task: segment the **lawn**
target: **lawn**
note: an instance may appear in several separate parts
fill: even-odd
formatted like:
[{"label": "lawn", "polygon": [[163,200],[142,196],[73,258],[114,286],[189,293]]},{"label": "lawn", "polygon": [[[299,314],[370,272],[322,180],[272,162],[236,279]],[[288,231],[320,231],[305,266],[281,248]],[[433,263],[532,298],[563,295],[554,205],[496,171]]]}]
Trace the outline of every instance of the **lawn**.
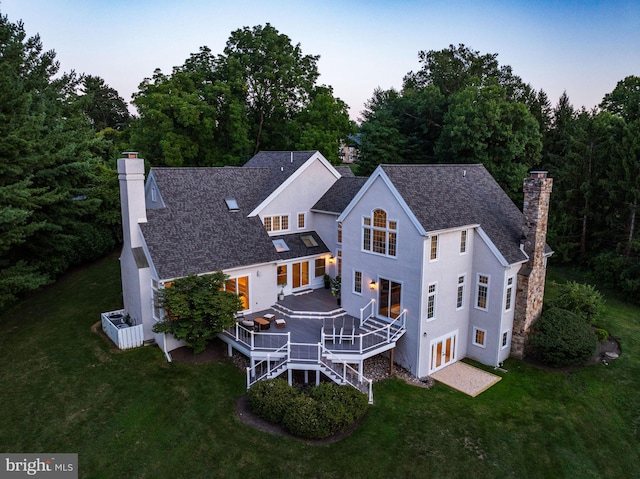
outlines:
[{"label": "lawn", "polygon": [[[121,352],[91,330],[101,311],[121,308],[118,260],[113,256],[88,267],[76,270],[0,317],[0,412],[0,452],[78,452],[81,478],[339,478],[344,477],[389,478],[438,477],[483,478],[640,477],[640,308],[608,296],[606,317],[599,323],[621,340],[623,355],[608,366],[599,364],[571,372],[547,372],[513,359],[506,362],[502,381],[473,400],[440,384],[429,390],[414,387],[395,379],[374,384],[375,403],[356,432],[340,442],[321,446],[259,432],[243,424],[236,415],[236,400],[245,393],[245,375],[227,361],[199,365],[168,363],[155,346]],[[563,280],[561,271],[553,279]]]}]

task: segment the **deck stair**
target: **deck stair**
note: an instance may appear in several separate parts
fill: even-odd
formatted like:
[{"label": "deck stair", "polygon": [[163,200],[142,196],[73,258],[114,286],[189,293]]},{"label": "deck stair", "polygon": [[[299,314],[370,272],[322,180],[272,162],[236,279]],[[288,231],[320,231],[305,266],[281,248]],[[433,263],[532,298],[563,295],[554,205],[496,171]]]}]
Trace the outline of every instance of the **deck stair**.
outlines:
[{"label": "deck stair", "polygon": [[337,308],[331,311],[303,311],[293,310],[281,303],[276,303],[270,307],[276,314],[291,318],[302,319],[314,319],[335,318],[346,317],[347,313],[343,308]]}]

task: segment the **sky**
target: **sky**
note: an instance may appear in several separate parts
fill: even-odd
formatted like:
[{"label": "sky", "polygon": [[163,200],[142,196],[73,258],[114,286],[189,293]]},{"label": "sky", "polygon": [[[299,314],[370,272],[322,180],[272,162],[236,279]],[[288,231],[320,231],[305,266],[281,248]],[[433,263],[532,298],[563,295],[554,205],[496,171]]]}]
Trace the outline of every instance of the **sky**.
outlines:
[{"label": "sky", "polygon": [[206,44],[214,54],[222,53],[231,32],[243,27],[270,24],[301,47],[303,54],[318,55],[319,83],[332,86],[335,94],[349,105],[351,118],[357,121],[376,87],[401,89],[404,75],[422,68],[417,58],[420,51],[439,50],[461,43],[482,54],[495,53],[501,65],[510,65],[515,73],[537,90],[543,89],[554,106],[565,90],[574,107],[594,108],[627,75],[640,75],[640,1],[618,0],[438,1],[420,0],[324,0],[241,0],[227,1],[205,0],[0,0],[0,12],[14,22],[22,19],[28,36],[39,34],[46,50],[54,49],[62,71],[74,71],[101,77],[128,102],[140,83],[158,68],[167,74]]}]

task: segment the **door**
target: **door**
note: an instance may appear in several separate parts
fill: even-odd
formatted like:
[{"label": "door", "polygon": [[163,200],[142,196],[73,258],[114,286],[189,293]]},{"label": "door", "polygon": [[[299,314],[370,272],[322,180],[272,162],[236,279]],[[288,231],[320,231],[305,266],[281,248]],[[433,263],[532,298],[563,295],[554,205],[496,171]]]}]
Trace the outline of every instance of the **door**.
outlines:
[{"label": "door", "polygon": [[292,285],[294,289],[306,286],[309,284],[309,261],[304,261],[306,262],[294,263],[292,266]]},{"label": "door", "polygon": [[430,355],[430,363],[429,372],[430,374],[452,363],[456,360],[457,335],[457,331],[436,339],[431,342]]}]

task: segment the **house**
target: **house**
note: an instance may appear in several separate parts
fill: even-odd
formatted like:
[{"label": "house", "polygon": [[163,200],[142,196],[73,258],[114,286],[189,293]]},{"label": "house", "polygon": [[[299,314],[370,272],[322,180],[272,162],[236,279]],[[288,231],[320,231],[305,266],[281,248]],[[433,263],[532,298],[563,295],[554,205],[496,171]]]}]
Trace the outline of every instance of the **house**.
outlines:
[{"label": "house", "polygon": [[[362,360],[381,352],[422,378],[466,356],[496,367],[511,354],[521,357],[528,330],[541,312],[547,258],[552,254],[546,243],[546,223],[552,180],[541,171],[524,180],[524,214],[519,210],[482,165],[380,165],[369,178],[355,177],[347,167],[334,167],[317,151],[294,152],[260,152],[242,167],[198,168],[152,168],[145,183],[143,161],[133,152],[118,161],[122,206],[124,242],[121,265],[125,311],[143,327],[145,342],[157,342],[170,360],[170,352],[182,344],[173,337],[153,332],[153,325],[163,317],[156,300],[158,291],[179,277],[222,270],[230,277],[226,289],[242,295],[245,317],[262,314],[268,310],[300,320],[302,325],[318,325],[318,341],[302,349],[290,332],[255,332],[239,324],[219,336],[230,346],[251,358],[248,383],[295,369],[320,371],[335,380],[363,384]],[[297,315],[280,308],[277,296],[281,290],[291,301],[302,293],[322,289],[325,274],[342,277],[341,306],[325,314]],[[354,326],[348,337],[343,336],[349,319]]]}]

